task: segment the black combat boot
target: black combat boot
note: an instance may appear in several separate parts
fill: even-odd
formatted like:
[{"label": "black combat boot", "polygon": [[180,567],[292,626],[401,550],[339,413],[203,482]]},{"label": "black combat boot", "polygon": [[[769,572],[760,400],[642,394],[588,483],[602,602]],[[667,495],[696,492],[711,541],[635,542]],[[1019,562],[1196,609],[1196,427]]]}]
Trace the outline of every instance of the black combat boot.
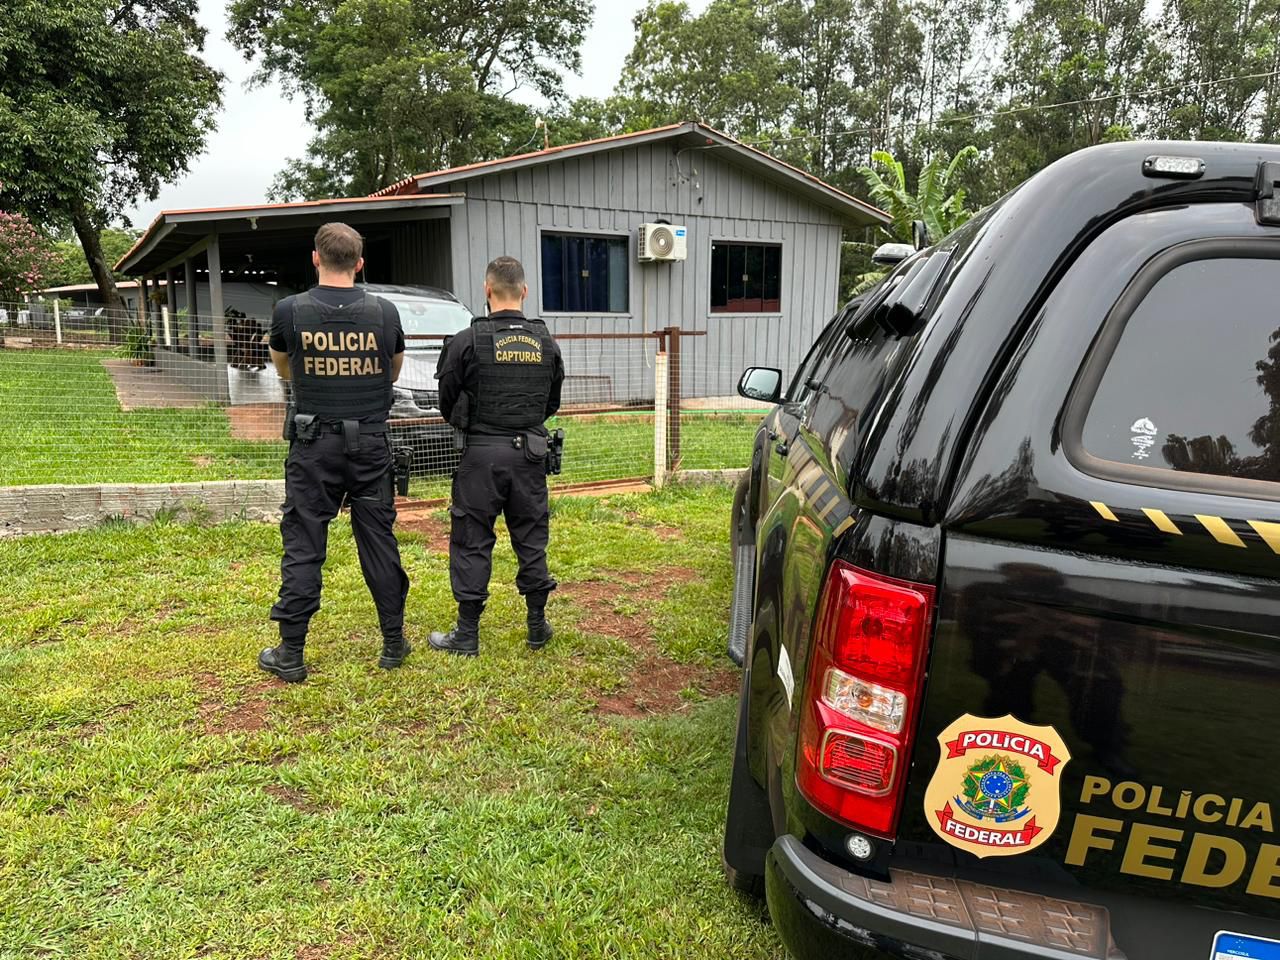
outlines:
[{"label": "black combat boot", "polygon": [[478,655],[479,629],[479,621],[484,608],[484,602],[464,601],[459,604],[457,625],[448,633],[432,632],[427,641],[435,650],[466,656],[474,656]]},{"label": "black combat boot", "polygon": [[546,620],[545,609],[548,597],[548,592],[526,595],[527,613],[527,645],[530,650],[542,650],[553,636],[554,631],[550,623]]},{"label": "black combat boot", "polygon": [[384,636],[382,650],[379,662],[380,668],[390,670],[401,666],[405,659],[412,651],[410,643],[404,637],[392,638]]},{"label": "black combat boot", "polygon": [[304,681],[309,674],[303,660],[303,647],[282,641],[278,646],[265,649],[259,654],[258,661],[260,668],[288,683],[296,683]]}]

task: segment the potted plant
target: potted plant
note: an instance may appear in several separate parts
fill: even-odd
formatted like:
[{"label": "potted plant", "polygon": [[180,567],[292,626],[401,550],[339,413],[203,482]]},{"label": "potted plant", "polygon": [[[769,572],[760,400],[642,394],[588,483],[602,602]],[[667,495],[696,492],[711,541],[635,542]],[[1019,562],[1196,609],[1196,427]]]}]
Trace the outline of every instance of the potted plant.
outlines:
[{"label": "potted plant", "polygon": [[147,325],[135,322],[130,324],[126,329],[124,341],[120,351],[122,356],[132,361],[134,366],[151,366],[155,365],[154,342],[152,332]]}]

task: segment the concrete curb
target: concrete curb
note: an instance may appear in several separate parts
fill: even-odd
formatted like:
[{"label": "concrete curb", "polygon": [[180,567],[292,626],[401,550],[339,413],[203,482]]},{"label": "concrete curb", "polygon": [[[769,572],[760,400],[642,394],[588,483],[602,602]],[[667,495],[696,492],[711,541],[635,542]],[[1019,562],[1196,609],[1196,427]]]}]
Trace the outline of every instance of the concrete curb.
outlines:
[{"label": "concrete curb", "polygon": [[673,477],[674,482],[681,482],[695,484],[727,483],[732,484],[737,484],[748,471],[744,468],[739,469],[705,470],[682,470],[676,473]]},{"label": "concrete curb", "polygon": [[165,484],[42,485],[0,488],[0,537],[39,533],[66,532],[94,527],[113,517],[148,522],[165,513],[178,518],[216,522],[236,519],[263,520],[278,519],[284,497],[284,480],[218,481]]},{"label": "concrete curb", "polygon": [[[0,537],[76,531],[95,527],[112,518],[148,522],[163,514],[179,519],[216,523],[231,520],[278,521],[285,494],[283,479],[248,481],[217,481],[163,484],[43,485],[0,488]],[[699,484],[738,482],[745,470],[684,470],[674,475],[671,482]],[[632,483],[629,487],[603,485],[552,492],[552,496],[563,495],[598,496],[646,490],[649,486]],[[400,502],[400,509],[407,519],[414,512],[442,507],[448,500]]]}]

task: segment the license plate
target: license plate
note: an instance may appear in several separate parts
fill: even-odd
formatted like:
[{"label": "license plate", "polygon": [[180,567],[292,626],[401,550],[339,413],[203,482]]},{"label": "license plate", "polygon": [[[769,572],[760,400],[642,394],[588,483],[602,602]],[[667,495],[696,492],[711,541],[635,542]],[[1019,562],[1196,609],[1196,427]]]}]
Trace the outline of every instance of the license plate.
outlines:
[{"label": "license plate", "polygon": [[1216,934],[1211,952],[1210,960],[1280,960],[1280,941],[1223,931]]}]

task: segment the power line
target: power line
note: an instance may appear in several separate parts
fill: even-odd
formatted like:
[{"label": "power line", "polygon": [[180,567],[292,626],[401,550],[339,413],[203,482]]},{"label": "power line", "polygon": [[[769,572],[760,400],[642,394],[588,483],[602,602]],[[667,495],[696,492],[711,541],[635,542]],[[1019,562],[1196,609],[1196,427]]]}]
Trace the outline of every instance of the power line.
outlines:
[{"label": "power line", "polygon": [[1140,99],[1174,91],[1209,87],[1222,84],[1269,78],[1280,76],[1280,69],[1264,72],[1196,82],[1171,84],[1133,92],[1126,92],[1045,104],[1038,104],[904,123],[882,127],[869,127],[826,134],[806,134],[789,137],[768,137],[755,140],[742,140],[746,144],[752,146],[778,145],[799,142],[818,141],[912,130],[945,124],[954,124],[985,119],[997,119],[1002,117],[1028,113],[1038,113],[1075,106],[1082,106],[1124,99]]}]

